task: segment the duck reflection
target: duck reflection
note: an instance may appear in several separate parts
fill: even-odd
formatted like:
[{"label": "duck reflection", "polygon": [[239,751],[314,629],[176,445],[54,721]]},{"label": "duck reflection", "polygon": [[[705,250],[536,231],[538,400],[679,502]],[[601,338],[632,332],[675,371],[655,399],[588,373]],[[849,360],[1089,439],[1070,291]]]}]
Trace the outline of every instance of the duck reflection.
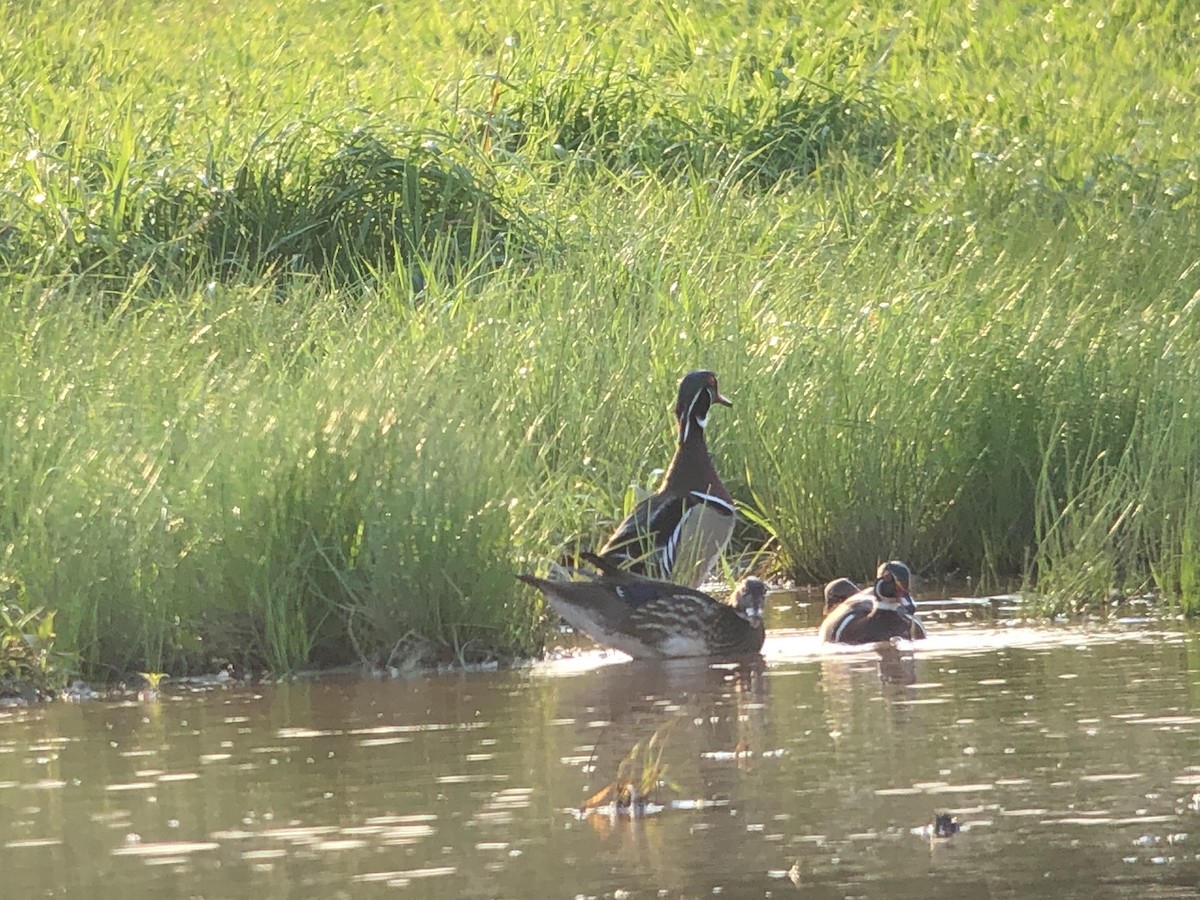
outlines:
[{"label": "duck reflection", "polygon": [[[894,644],[889,642],[875,647],[878,655],[878,671],[881,682],[885,685],[901,686],[906,687],[916,683],[917,679],[915,656],[911,650],[902,651]],[[896,692],[906,696],[908,692]]]},{"label": "duck reflection", "polygon": [[881,698],[888,710],[887,718],[905,717],[909,707],[904,701],[914,700],[916,693],[912,687],[917,681],[915,656],[911,650],[902,650],[892,642],[873,645],[871,653],[833,654],[821,660],[821,684],[825,699],[825,715],[829,734],[836,740],[866,731],[865,720],[878,721],[876,705]]}]

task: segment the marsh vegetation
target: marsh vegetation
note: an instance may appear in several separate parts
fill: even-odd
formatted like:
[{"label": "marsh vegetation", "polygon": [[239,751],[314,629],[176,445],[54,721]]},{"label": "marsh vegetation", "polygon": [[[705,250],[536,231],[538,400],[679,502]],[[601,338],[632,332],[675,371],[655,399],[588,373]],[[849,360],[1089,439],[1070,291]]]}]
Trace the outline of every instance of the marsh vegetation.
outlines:
[{"label": "marsh vegetation", "polygon": [[900,556],[922,570],[1025,585],[1037,612],[1073,612],[1151,590],[1182,611],[1200,606],[1200,359],[1195,67],[1200,22],[1188,3],[901,5],[819,2],[561,7],[532,0],[494,4],[247,3],[236,17],[182,2],[72,3],[10,4],[0,42],[0,294],[5,322],[0,366],[0,579],[29,608],[56,609],[57,644],[94,673],[197,670],[223,662],[281,668],[352,661],[472,660],[534,652],[543,638],[537,597],[513,579],[574,545],[600,541],[671,453],[670,400],[681,372],[711,367],[735,405],[709,435],[722,476],[748,514],[736,550],[768,549],[776,571],[806,582],[870,571],[878,559]]}]

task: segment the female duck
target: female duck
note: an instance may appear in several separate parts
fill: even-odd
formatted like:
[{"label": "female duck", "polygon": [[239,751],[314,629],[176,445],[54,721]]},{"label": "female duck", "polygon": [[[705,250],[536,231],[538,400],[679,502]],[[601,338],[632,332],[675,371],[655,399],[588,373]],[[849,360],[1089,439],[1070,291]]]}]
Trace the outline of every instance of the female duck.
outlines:
[{"label": "female duck", "polygon": [[547,580],[524,574],[517,577],[541,590],[550,604],[570,625],[597,643],[641,659],[654,659],[706,656],[739,656],[759,653],[765,638],[763,616],[767,587],[760,578],[747,578],[739,583],[726,603],[692,588],[645,577],[615,568],[605,560],[590,557],[604,573],[583,581]]},{"label": "female duck", "polygon": [[860,589],[857,584],[848,578],[842,577],[829,582],[825,585],[824,590],[825,614],[829,613],[842,602],[859,593]]}]

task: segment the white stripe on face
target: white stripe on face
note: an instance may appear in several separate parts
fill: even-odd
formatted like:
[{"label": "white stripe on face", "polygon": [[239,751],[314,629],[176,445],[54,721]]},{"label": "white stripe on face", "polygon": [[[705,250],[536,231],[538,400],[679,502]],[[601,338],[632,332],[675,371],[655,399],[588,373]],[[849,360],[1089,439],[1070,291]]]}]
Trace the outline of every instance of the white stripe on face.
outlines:
[{"label": "white stripe on face", "polygon": [[689,406],[687,416],[689,424],[694,419],[696,423],[701,429],[705,429],[708,421],[708,414],[706,413],[704,417],[694,417],[694,410],[697,403],[707,388],[698,393],[693,398]]}]

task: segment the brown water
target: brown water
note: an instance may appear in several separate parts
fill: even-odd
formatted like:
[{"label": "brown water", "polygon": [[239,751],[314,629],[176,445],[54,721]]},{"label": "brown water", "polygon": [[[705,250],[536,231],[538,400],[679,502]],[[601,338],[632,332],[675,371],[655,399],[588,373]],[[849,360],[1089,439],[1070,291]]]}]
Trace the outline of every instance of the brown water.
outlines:
[{"label": "brown water", "polygon": [[[514,671],[429,676],[404,680],[330,679],[248,688],[168,689],[157,700],[64,704],[0,712],[0,897],[174,898],[547,897],[1055,897],[1195,897],[1200,889],[1200,792],[1199,631],[1140,622],[1098,627],[1008,627],[987,608],[922,609],[932,637],[913,652],[825,651],[813,639],[811,603],[778,598],[760,665],[638,664],[595,652]],[[578,811],[587,798],[610,781],[632,745],[658,731],[668,778],[679,789],[641,819]],[[942,811],[955,814],[964,829],[951,839],[931,839],[924,828]]]}]

